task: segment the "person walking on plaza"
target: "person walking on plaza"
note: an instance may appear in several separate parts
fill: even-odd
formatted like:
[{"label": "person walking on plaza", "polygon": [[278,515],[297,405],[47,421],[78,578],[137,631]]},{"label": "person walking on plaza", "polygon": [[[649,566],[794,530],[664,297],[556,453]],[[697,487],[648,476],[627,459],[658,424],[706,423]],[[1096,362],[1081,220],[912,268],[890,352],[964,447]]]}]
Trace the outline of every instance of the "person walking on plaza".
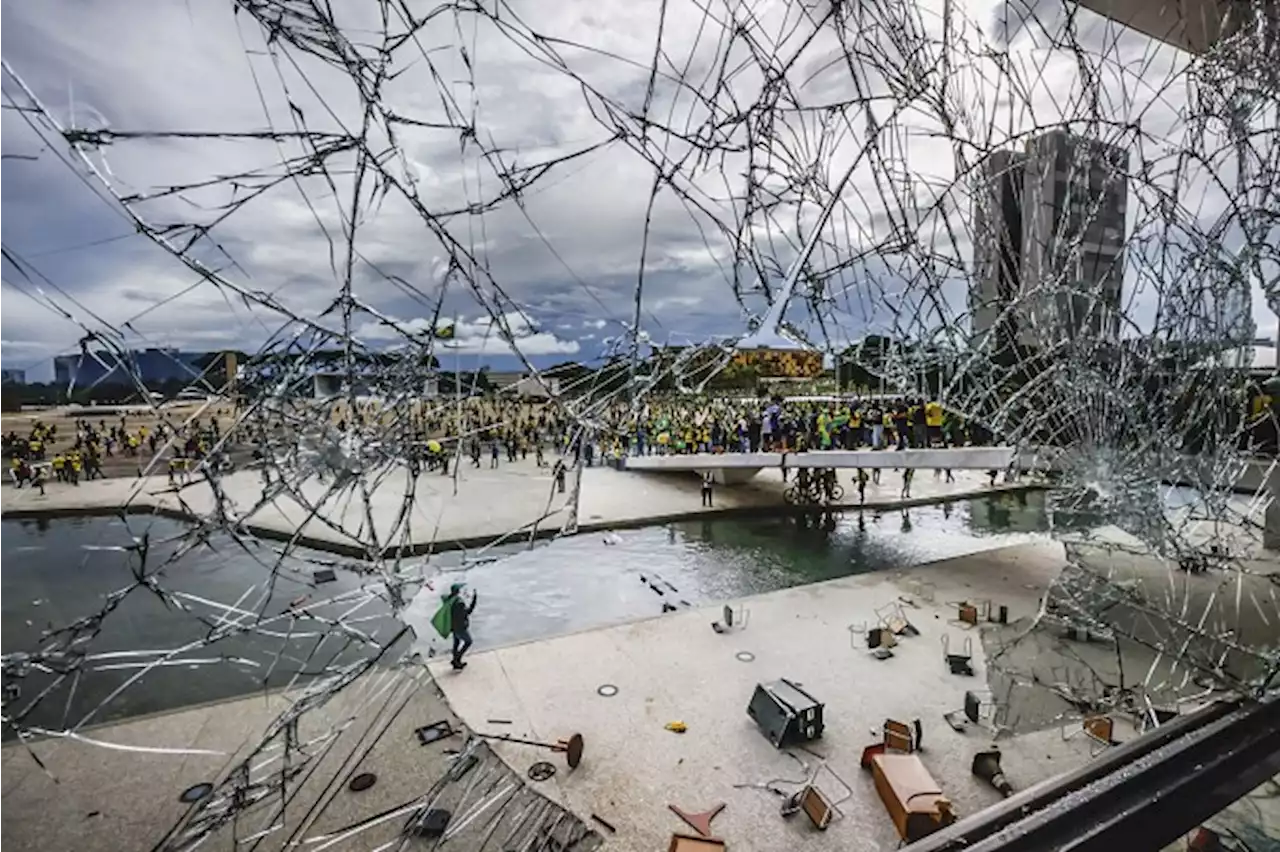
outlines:
[{"label": "person walking on plaza", "polygon": [[868,479],[868,475],[863,468],[857,468],[856,480],[859,497],[859,505],[865,504],[865,495]]},{"label": "person walking on plaza", "polygon": [[702,502],[702,507],[713,508],[712,498],[714,481],[714,475],[710,470],[704,473],[701,490]]},{"label": "person walking on plaza", "polygon": [[909,499],[911,496],[911,486],[914,470],[908,467],[903,469],[903,483],[901,493],[901,499]]},{"label": "person walking on plaza", "polygon": [[455,670],[460,670],[466,666],[463,656],[472,645],[472,639],[469,628],[469,621],[477,602],[477,594],[472,592],[470,603],[466,602],[461,595],[465,584],[455,582],[451,587],[448,601],[450,606],[450,625],[453,639],[452,666]]}]

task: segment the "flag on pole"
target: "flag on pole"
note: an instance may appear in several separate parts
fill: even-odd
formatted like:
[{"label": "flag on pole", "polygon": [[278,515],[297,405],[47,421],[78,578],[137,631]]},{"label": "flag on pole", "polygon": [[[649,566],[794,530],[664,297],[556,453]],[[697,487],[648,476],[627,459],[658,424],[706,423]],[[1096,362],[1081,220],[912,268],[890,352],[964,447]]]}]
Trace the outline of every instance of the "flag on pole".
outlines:
[{"label": "flag on pole", "polygon": [[456,331],[456,324],[450,324],[448,325],[437,328],[435,332],[435,338],[443,340],[450,340],[454,339]]}]

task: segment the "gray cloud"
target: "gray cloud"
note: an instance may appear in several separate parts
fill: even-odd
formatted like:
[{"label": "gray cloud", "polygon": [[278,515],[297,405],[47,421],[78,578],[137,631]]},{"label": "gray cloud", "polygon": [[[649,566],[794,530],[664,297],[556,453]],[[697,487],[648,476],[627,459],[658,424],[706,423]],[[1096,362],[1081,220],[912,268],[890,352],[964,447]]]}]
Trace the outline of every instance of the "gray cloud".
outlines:
[{"label": "gray cloud", "polygon": [[[386,168],[400,186],[365,184],[358,208],[353,293],[379,312],[420,324],[436,312],[483,323],[481,302],[527,316],[539,329],[515,341],[526,354],[564,355],[607,323],[631,323],[644,246],[643,325],[657,341],[742,333],[748,320],[730,282],[759,289],[756,270],[733,266],[733,247],[749,165],[744,152],[696,164],[691,143],[657,127],[625,144],[598,120],[611,110],[637,134],[641,124],[618,111],[644,106],[657,9],[613,0],[586,15],[571,6],[515,4],[526,25],[565,40],[553,47],[475,19],[465,62],[452,23],[423,31],[427,57],[406,51],[383,100],[405,119],[448,124],[476,119],[476,143],[461,144],[458,130],[399,125]],[[293,49],[278,63],[263,55],[263,32],[247,15],[233,16],[230,5],[50,2],[5,5],[4,55],[61,121],[117,130],[258,132],[267,129],[346,133],[360,124],[360,98],[345,72]],[[5,363],[37,359],[74,346],[88,325],[140,345],[251,346],[273,334],[286,319],[200,280],[166,253],[139,236],[47,253],[128,234],[129,224],[47,145],[10,114],[3,151],[36,155],[36,161],[5,159],[3,197],[10,211],[4,242],[59,286],[44,298],[6,264],[3,327]],[[200,223],[213,228],[190,252],[246,291],[270,294],[291,312],[315,320],[332,303],[344,277],[344,229],[351,215],[354,154],[330,154],[326,171],[277,180],[308,152],[295,141],[156,138],[121,140],[92,152],[93,161],[122,193],[148,198],[134,206],[154,223]],[[906,239],[909,259],[937,250],[970,264],[968,197],[963,171],[982,150],[1079,110],[1080,65],[1070,50],[1046,51],[1041,35],[1024,28],[1011,35],[1009,68],[1028,84],[1015,100],[993,88],[999,73],[992,60],[972,53],[947,84],[963,145],[943,137],[937,113],[918,106],[891,129],[902,144],[878,146],[881,161],[863,159],[828,230],[814,267],[835,266],[890,239]],[[867,144],[867,110],[857,106],[840,115],[787,113],[766,148],[791,174],[816,176],[810,186],[775,184],[777,206],[744,230],[776,271],[787,267],[831,183]],[[1141,115],[1146,162],[1173,156],[1188,131],[1177,119],[1186,93],[1164,83],[1182,73],[1187,58],[1128,33],[1119,47],[1145,69],[1141,82],[1117,64],[1107,85],[1130,96],[1102,107],[1122,120]],[[703,14],[696,3],[671,3],[664,33],[664,61],[650,107],[653,120],[674,129],[691,128],[712,114],[674,79],[687,65],[692,86],[717,65],[717,42],[697,35]],[[910,319],[891,300],[911,279],[891,256],[885,263],[861,264],[831,279],[836,339]],[[496,169],[515,173],[597,145],[591,152],[555,166],[513,200],[441,223],[485,270],[475,290],[456,281],[442,289],[437,266],[450,253],[414,209],[414,200],[436,215],[492,200],[503,188]],[[844,63],[831,62],[850,46],[827,27],[809,42],[790,80],[808,104],[834,103],[859,93]],[[766,80],[759,68],[743,63],[716,103],[748,105],[760,98]],[[970,48],[991,37],[995,3],[972,0],[955,26]],[[884,67],[860,90],[890,93],[916,60],[887,49]],[[1203,173],[1185,189],[1203,205],[1184,214],[1194,220],[1225,200]],[[351,3],[340,15],[352,32],[374,32],[373,8]],[[1099,20],[1083,12],[1075,18],[1082,42],[1110,50]],[[963,280],[947,285],[943,323],[961,320],[965,309]],[[665,188],[648,208],[656,158],[669,166],[683,195]],[[941,0],[929,0],[903,26],[941,28]],[[893,34],[866,31],[855,49],[867,50]],[[911,177],[885,198],[885,174]],[[159,192],[170,185],[209,183],[176,196]],[[1136,210],[1157,197],[1133,186]],[[1151,309],[1135,278],[1135,311]],[[798,303],[787,317],[814,328]],[[761,295],[744,295],[749,310],[765,308]],[[887,105],[873,108],[878,123],[892,118]],[[49,308],[49,299],[75,316],[71,322]],[[800,42],[788,39],[777,50],[788,57]],[[392,139],[373,138],[370,144],[391,151]],[[729,142],[746,143],[743,123]],[[377,327],[359,316],[357,329]]]}]

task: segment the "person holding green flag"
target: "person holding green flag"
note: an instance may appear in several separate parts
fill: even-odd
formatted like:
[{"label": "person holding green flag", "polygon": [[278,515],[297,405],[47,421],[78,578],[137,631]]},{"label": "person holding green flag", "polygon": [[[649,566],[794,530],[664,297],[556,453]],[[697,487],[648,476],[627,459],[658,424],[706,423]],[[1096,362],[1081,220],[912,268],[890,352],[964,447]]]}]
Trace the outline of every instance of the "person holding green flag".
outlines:
[{"label": "person holding green flag", "polygon": [[432,619],[433,626],[442,637],[453,636],[452,666],[456,671],[465,668],[466,664],[461,658],[473,644],[469,629],[470,614],[474,611],[477,601],[477,595],[473,591],[469,605],[462,597],[464,583],[454,583],[447,594],[442,596],[442,603]]}]

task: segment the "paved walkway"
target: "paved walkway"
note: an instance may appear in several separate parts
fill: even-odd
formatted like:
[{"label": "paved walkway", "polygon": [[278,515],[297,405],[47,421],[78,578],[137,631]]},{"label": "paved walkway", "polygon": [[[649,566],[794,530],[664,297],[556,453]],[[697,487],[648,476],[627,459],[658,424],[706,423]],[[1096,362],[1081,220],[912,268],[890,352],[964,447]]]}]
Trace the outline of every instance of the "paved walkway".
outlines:
[{"label": "paved walkway", "polygon": [[[452,812],[448,835],[436,848],[459,852],[506,852],[549,836],[587,852],[599,847],[600,836],[515,775],[484,743],[455,736],[427,745],[420,744],[414,730],[441,720],[459,726],[422,665],[410,663],[395,669],[374,669],[301,718],[297,734],[302,747],[284,751],[282,734],[265,751],[250,756],[272,724],[300,693],[249,697],[83,731],[84,740],[55,739],[3,747],[3,840],[8,852],[157,850],[202,849],[239,852],[247,838],[263,832],[258,852],[303,848],[317,852],[394,848],[415,811],[438,807]],[[202,781],[216,784],[215,792],[197,808],[185,805],[177,799],[183,790]],[[375,786],[357,793],[346,787],[350,779],[365,771],[377,775]],[[471,753],[478,762],[464,774],[450,777],[459,749]],[[226,821],[237,788],[251,800]],[[251,789],[233,769],[249,757]],[[290,780],[281,786],[284,769],[290,770]],[[133,748],[174,751],[142,753]]]},{"label": "paved walkway", "polygon": [[[568,519],[572,482],[564,495],[558,492],[549,468],[539,468],[529,460],[476,469],[464,464],[456,479],[429,473],[420,477],[409,501],[409,478],[403,469],[391,469],[371,490],[367,509],[356,488],[310,479],[263,502],[264,482],[256,471],[239,471],[223,478],[219,484],[233,515],[255,534],[358,557],[373,552],[415,554],[558,533]],[[694,477],[639,477],[607,467],[583,469],[577,517],[580,531],[655,524],[680,519],[738,513],[789,511],[782,496],[785,489],[779,470],[764,471],[747,483],[715,489],[713,509],[703,508],[699,482]],[[208,483],[201,481],[176,489],[163,477],[93,481],[76,486],[59,483],[48,484],[46,496],[29,489],[3,488],[0,505],[4,518],[113,513],[123,510],[183,517],[213,517],[219,505]],[[901,476],[885,470],[881,484],[867,487],[867,505],[878,509],[980,496],[991,491],[984,474],[957,470],[953,484],[918,473],[909,499],[901,498]],[[857,505],[856,489],[845,475],[846,507]],[[314,514],[305,504],[321,507]]]},{"label": "paved walkway", "polygon": [[[923,722],[925,764],[963,817],[1000,800],[996,792],[969,774],[973,753],[991,746],[992,732],[976,726],[957,734],[941,717],[964,706],[965,691],[987,687],[988,657],[1008,637],[958,625],[953,601],[986,599],[1009,607],[1014,632],[1025,630],[1042,594],[1062,565],[1061,547],[1049,543],[1003,549],[892,574],[864,575],[734,601],[747,626],[723,635],[712,630],[710,622],[722,620],[719,607],[687,611],[624,625],[474,654],[465,672],[454,673],[443,660],[430,665],[450,704],[465,722],[483,728],[488,718],[509,718],[514,736],[548,742],[581,732],[586,744],[584,763],[575,771],[558,773],[549,786],[555,798],[584,819],[596,813],[618,828],[607,848],[636,852],[664,849],[683,824],[666,808],[670,803],[695,812],[726,802],[713,828],[734,852],[819,849],[876,852],[896,846],[898,838],[869,777],[859,767],[860,753],[887,718]],[[1080,765],[1090,758],[1092,742],[1068,721],[1058,721],[1071,707],[1042,685],[999,695],[1003,718],[1016,732],[1000,739],[1005,772],[1019,789]],[[766,741],[745,712],[756,684],[784,677],[798,682],[825,705],[825,735],[805,750],[778,751]],[[851,795],[839,807],[844,816],[823,833],[802,817],[784,821],[778,814],[780,799],[760,786],[777,779],[788,793],[821,758],[849,786]],[[1114,648],[1075,643],[1064,653],[1054,641],[1005,652],[1004,665],[1046,672],[1076,663],[1080,675],[1114,669]],[[862,640],[868,627],[897,605],[922,634],[901,640],[890,660],[873,659]],[[957,677],[946,670],[941,642],[946,635],[954,652],[971,642],[977,678]],[[494,749],[518,771],[546,755],[526,746],[499,742]],[[1152,658],[1137,649],[1125,657],[1129,677],[1140,677]],[[818,782],[832,799],[844,796],[838,781],[824,774]],[[689,731],[680,735],[663,729],[669,721],[684,721]],[[1135,735],[1120,721],[1121,740]],[[611,698],[600,693],[606,684],[618,690]]]}]

